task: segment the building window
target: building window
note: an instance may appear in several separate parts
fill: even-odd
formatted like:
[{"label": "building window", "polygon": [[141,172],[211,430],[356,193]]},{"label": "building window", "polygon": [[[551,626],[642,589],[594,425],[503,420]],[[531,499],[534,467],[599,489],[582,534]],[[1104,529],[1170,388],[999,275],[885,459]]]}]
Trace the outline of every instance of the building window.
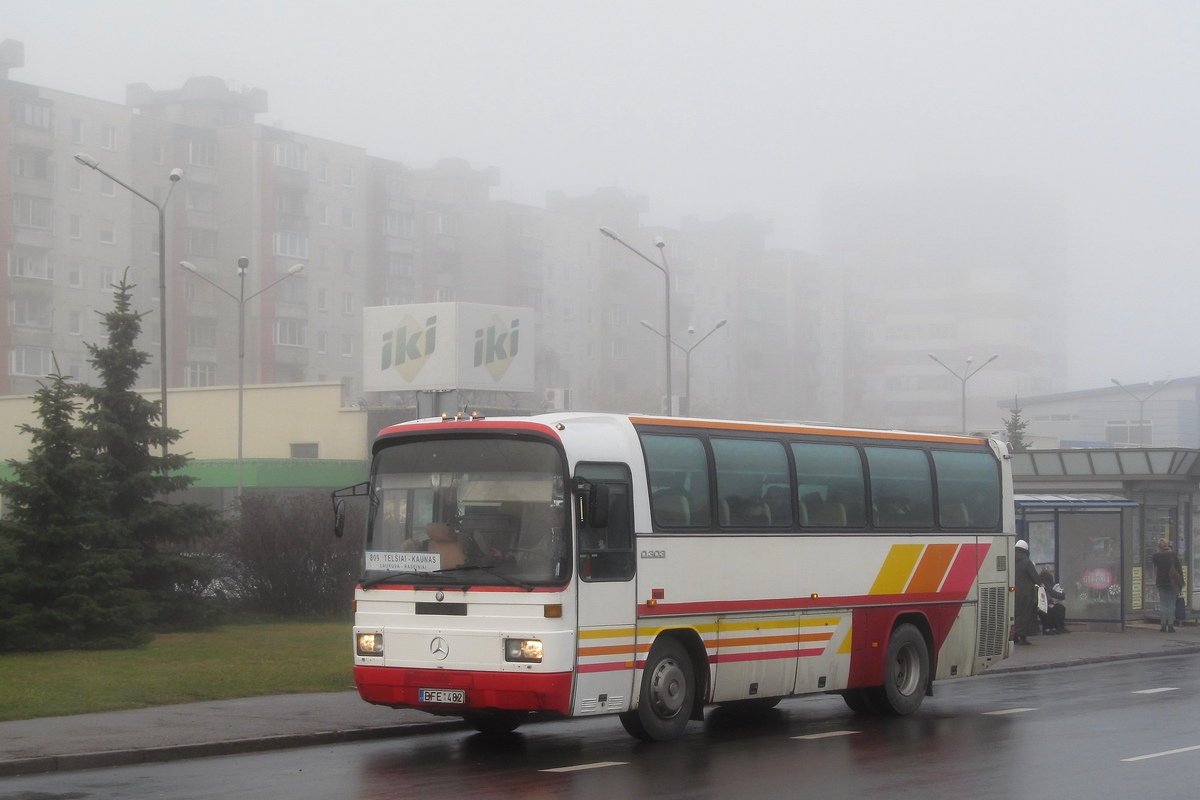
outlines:
[{"label": "building window", "polygon": [[199,228],[188,228],[187,233],[187,251],[190,255],[209,257],[217,257],[217,231]]},{"label": "building window", "polygon": [[397,211],[388,211],[383,214],[383,230],[384,234],[390,236],[412,238],[413,234],[413,220],[411,216]]},{"label": "building window", "polygon": [[352,357],[354,354],[354,338],[352,334],[342,334],[341,339],[341,355],[345,357]]},{"label": "building window", "polygon": [[327,311],[327,290],[323,288],[319,288],[317,291],[317,310],[321,312]]},{"label": "building window", "polygon": [[319,456],[319,443],[291,443],[290,448],[291,458],[298,459],[317,459]]},{"label": "building window", "polygon": [[610,342],[610,354],[613,359],[626,359],[628,354],[627,344],[625,340],[614,340]]},{"label": "building window", "polygon": [[328,219],[328,204],[320,201],[317,206],[317,222],[321,225],[326,226],[329,224]]},{"label": "building window", "polygon": [[53,317],[50,297],[27,296],[18,295],[13,298],[11,315],[12,325],[50,329]]},{"label": "building window", "polygon": [[217,320],[213,318],[192,318],[187,320],[186,333],[186,341],[189,346],[214,348],[217,343]]},{"label": "building window", "polygon": [[110,124],[102,123],[100,126],[100,148],[107,150],[116,150],[116,127]]},{"label": "building window", "polygon": [[10,353],[10,360],[9,371],[11,375],[16,375],[34,377],[44,377],[52,373],[52,351],[48,349],[27,347],[15,347]]},{"label": "building window", "polygon": [[290,232],[279,232],[274,235],[274,255],[306,259],[308,255],[308,239],[306,235]]},{"label": "building window", "polygon": [[353,229],[353,208],[343,207],[342,210],[342,227],[345,229]]},{"label": "building window", "polygon": [[46,280],[54,280],[53,262],[49,255],[44,253],[36,255],[17,250],[9,251],[8,260],[8,271],[10,276]]},{"label": "building window", "polygon": [[387,274],[389,277],[402,278],[411,278],[413,270],[413,258],[411,254],[393,253],[388,254]]},{"label": "building window", "polygon": [[16,153],[12,156],[13,172],[15,176],[28,179],[44,181],[53,181],[53,165],[45,155],[33,155]]},{"label": "building window", "polygon": [[49,130],[52,128],[52,115],[50,106],[26,102],[14,102],[12,106],[14,122],[21,125]]},{"label": "building window", "polygon": [[627,310],[622,306],[615,306],[610,309],[610,323],[614,325],[622,325],[627,324],[628,320]]},{"label": "building window", "polygon": [[82,313],[79,311],[69,311],[68,331],[70,335],[82,335]]},{"label": "building window", "polygon": [[71,137],[72,144],[84,144],[83,129],[83,121],[78,118],[72,118],[70,123]]},{"label": "building window", "polygon": [[217,166],[217,143],[198,140],[193,140],[189,142],[189,163],[198,166],[214,168]]},{"label": "building window", "polygon": [[275,147],[275,165],[296,170],[307,170],[307,149],[305,144],[294,142],[276,142]]},{"label": "building window", "polygon": [[71,288],[82,288],[83,284],[83,280],[82,269],[80,265],[76,263],[71,263],[68,268],[68,282]]},{"label": "building window", "polygon": [[345,292],[343,295],[343,314],[350,315],[354,314],[354,295],[350,292]]},{"label": "building window", "polygon": [[190,362],[186,366],[185,381],[186,387],[206,387],[216,385],[216,364],[207,362]]},{"label": "building window", "polygon": [[115,183],[111,178],[102,175],[100,178],[100,193],[105,196],[111,197],[115,197]]},{"label": "building window", "polygon": [[298,347],[307,347],[306,333],[307,329],[306,321],[302,319],[286,318],[281,318],[276,321],[275,330],[274,344],[279,346]]},{"label": "building window", "polygon": [[113,292],[115,289],[115,273],[113,269],[109,268],[102,268],[100,272],[99,290],[105,292]]},{"label": "building window", "polygon": [[116,243],[114,222],[111,220],[102,220],[99,224],[99,239],[100,243],[108,245],[115,245]]},{"label": "building window", "polygon": [[72,191],[82,191],[83,187],[83,168],[79,166],[73,166],[70,168],[69,187]]},{"label": "building window", "polygon": [[323,355],[327,353],[327,333],[324,331],[317,332],[316,345],[317,353]]},{"label": "building window", "polygon": [[187,189],[187,206],[189,210],[205,213],[215,213],[215,191],[209,187],[194,185],[189,185]]},{"label": "building window", "polygon": [[436,294],[436,302],[454,302],[456,299],[456,293],[454,288],[448,287],[438,287]]},{"label": "building window", "polygon": [[316,172],[318,180],[322,182],[329,182],[329,164],[327,159],[322,158],[318,160]]},{"label": "building window", "polygon": [[49,230],[53,230],[54,214],[53,206],[49,198],[32,197],[14,194],[12,198],[13,224],[18,226]]},{"label": "building window", "polygon": [[342,167],[342,184],[344,187],[351,188],[354,186],[354,180],[355,176],[353,167],[349,166]]},{"label": "building window", "polygon": [[164,164],[165,150],[163,143],[157,143],[152,146],[152,159],[154,164]]},{"label": "building window", "polygon": [[351,273],[354,269],[354,260],[353,251],[349,250],[343,250],[343,261],[342,268],[344,273]]},{"label": "building window", "polygon": [[82,224],[80,215],[70,215],[69,220],[69,234],[71,239],[78,240],[82,239]]}]

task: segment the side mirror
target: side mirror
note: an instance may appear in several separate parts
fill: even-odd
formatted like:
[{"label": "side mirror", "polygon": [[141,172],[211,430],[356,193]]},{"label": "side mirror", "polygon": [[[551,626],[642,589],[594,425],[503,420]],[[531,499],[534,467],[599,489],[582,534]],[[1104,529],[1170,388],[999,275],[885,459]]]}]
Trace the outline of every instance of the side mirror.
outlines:
[{"label": "side mirror", "polygon": [[334,513],[334,533],[335,537],[339,538],[343,537],[345,520],[345,500],[339,499],[335,502]]}]

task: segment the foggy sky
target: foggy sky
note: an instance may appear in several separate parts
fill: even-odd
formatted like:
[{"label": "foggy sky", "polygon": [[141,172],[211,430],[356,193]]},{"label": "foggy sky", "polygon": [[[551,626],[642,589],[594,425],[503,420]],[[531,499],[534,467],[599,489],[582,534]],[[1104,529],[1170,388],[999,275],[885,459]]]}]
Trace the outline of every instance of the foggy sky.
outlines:
[{"label": "foggy sky", "polygon": [[713,220],[735,211],[755,213],[775,220],[770,245],[821,253],[821,196],[846,184],[978,180],[1025,185],[1060,199],[1067,221],[1068,291],[1059,304],[1070,323],[1070,390],[1200,373],[1200,2],[919,3],[515,2],[176,2],[0,0],[0,37],[24,41],[26,66],[10,72],[12,79],[123,104],[126,83],[145,82],[156,90],[178,89],[189,76],[212,75],[268,90],[269,110],[258,121],[364,147],[370,153],[421,168],[443,157],[465,157],[474,168],[499,167],[503,183],[492,196],[542,206],[547,189],[582,195],[612,184],[650,197],[646,223],[676,226],[685,214]]}]

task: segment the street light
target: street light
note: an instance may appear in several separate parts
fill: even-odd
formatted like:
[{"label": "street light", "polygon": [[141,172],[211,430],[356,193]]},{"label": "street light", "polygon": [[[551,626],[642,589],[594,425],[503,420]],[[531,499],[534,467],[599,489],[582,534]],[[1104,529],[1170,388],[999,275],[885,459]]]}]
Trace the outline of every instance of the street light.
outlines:
[{"label": "street light", "polygon": [[672,416],[672,374],[671,347],[670,286],[670,278],[665,253],[665,243],[662,237],[657,237],[654,244],[659,250],[661,258],[663,262],[661,266],[638,250],[622,240],[617,235],[610,227],[602,226],[599,229],[602,234],[621,244],[663,273],[665,282],[665,310],[666,344],[665,348],[666,364],[666,390],[667,398],[666,416]]},{"label": "street light", "polygon": [[998,358],[998,354],[994,354],[972,371],[971,366],[974,357],[968,356],[964,370],[961,375],[943,362],[933,353],[928,353],[929,358],[936,362],[960,380],[962,392],[961,397],[962,419],[962,433],[966,434],[966,384],[968,380],[993,361]]},{"label": "street light", "polygon": [[[1140,398],[1127,387],[1114,378],[1110,381],[1132,397],[1138,402],[1139,412],[1138,444],[1144,446],[1149,444],[1143,440],[1145,435],[1144,426],[1144,406],[1145,402],[1173,382],[1173,378],[1169,378],[1143,398]],[[1147,385],[1153,388],[1153,383]]]},{"label": "street light", "polygon": [[168,472],[167,460],[168,450],[167,388],[168,382],[167,357],[167,301],[166,278],[165,217],[165,209],[175,186],[183,177],[183,171],[177,167],[169,173],[170,185],[161,205],[100,167],[98,160],[86,153],[81,152],[74,155],[74,159],[81,165],[98,172],[155,207],[158,217],[158,236],[160,299],[160,379],[161,401],[161,426],[163,430],[162,452],[163,464],[162,469],[165,477]]},{"label": "street light", "polygon": [[[678,343],[668,340],[672,344],[685,352],[685,394],[681,412],[685,416],[690,415],[690,365],[691,353],[706,339],[727,323],[727,319],[721,318],[710,331],[689,347],[684,347]],[[641,324],[652,332],[665,339],[667,338],[664,334],[656,329],[647,320],[642,320]],[[688,334],[694,334],[694,328],[689,327]]]},{"label": "street light", "polygon": [[234,295],[199,272],[195,265],[187,261],[180,261],[180,266],[237,302],[239,306],[239,324],[238,417],[237,474],[237,496],[241,498],[243,486],[243,431],[244,409],[244,367],[245,345],[245,303],[250,300],[304,269],[304,264],[296,264],[289,268],[284,275],[247,297],[245,293],[245,279],[249,261],[248,257],[239,257],[238,262],[238,273],[240,285],[239,295]]}]

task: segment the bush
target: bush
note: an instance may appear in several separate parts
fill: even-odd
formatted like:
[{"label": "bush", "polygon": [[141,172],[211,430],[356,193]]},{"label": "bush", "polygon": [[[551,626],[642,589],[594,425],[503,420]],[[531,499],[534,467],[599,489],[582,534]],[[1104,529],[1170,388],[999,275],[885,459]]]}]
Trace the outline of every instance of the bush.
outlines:
[{"label": "bush", "polygon": [[362,540],[358,537],[335,538],[332,531],[332,508],[328,493],[312,493],[286,496],[247,492],[234,506],[234,519],[214,561],[216,579],[210,586],[210,593],[222,596],[235,610],[286,618],[349,615],[355,587],[361,573]]}]

